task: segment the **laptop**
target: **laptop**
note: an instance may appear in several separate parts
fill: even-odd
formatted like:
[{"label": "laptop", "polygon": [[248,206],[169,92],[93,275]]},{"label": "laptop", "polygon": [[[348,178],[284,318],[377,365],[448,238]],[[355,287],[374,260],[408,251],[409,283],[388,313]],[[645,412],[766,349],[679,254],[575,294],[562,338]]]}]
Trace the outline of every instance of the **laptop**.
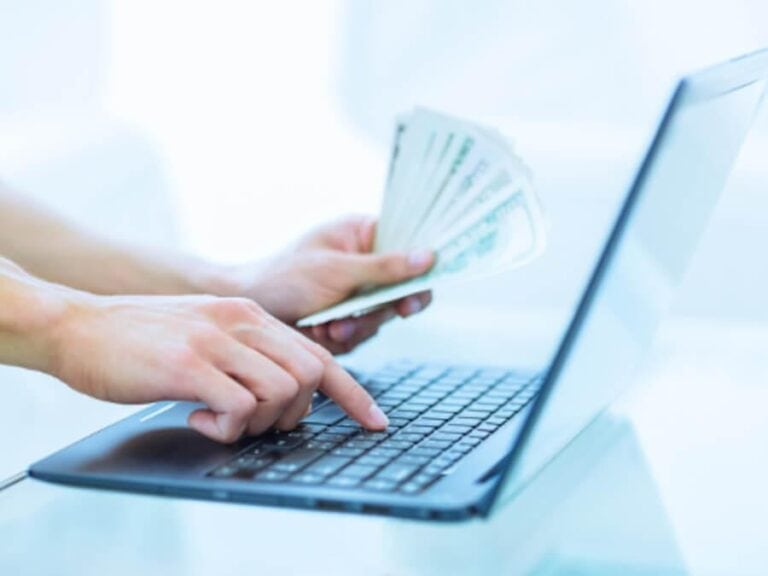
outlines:
[{"label": "laptop", "polygon": [[357,376],[389,415],[391,425],[386,432],[366,432],[327,399],[318,398],[311,413],[295,431],[272,431],[225,446],[208,440],[186,427],[187,415],[200,405],[186,402],[160,402],[34,464],[29,471],[32,478],[73,485],[245,503],[378,514],[432,520],[453,520],[488,516],[510,499],[631,384],[633,370],[649,348],[654,332],[692,256],[767,88],[768,50],[762,50],[685,77],[678,84],[596,261],[594,268],[548,367],[540,374],[528,374],[514,369],[396,361]]}]

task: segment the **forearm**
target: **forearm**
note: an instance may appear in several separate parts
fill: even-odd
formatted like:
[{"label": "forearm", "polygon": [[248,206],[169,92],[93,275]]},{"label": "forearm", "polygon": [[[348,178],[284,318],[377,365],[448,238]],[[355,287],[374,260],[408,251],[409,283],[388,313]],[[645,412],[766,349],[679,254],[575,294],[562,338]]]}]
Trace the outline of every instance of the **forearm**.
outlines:
[{"label": "forearm", "polygon": [[5,189],[0,184],[0,255],[17,262],[32,274],[49,281],[98,294],[167,294],[216,293],[227,290],[224,276],[217,267],[185,255],[165,253],[123,245],[91,235],[40,206]]}]

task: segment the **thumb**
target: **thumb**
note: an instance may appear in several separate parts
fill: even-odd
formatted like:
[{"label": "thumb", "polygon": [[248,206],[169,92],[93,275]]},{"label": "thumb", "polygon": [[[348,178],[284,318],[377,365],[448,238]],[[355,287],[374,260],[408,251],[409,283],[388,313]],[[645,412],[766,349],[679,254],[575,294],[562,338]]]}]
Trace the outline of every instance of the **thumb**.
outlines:
[{"label": "thumb", "polygon": [[344,260],[345,270],[356,283],[361,286],[368,284],[392,284],[422,275],[430,269],[434,263],[435,257],[433,252],[429,250],[420,250],[412,253],[358,254],[344,254]]}]

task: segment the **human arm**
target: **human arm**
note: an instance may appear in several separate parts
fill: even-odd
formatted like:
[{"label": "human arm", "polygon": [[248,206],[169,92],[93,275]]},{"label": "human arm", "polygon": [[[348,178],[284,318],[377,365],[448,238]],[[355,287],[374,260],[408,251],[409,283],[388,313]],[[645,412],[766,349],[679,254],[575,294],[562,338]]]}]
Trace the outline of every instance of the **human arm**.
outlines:
[{"label": "human arm", "polygon": [[[279,319],[288,323],[341,301],[361,288],[371,284],[389,284],[423,274],[432,266],[433,258],[429,252],[371,254],[375,232],[375,220],[361,216],[348,217],[316,229],[281,253],[269,259],[235,266],[223,266],[180,253],[136,248],[93,236],[31,201],[0,187],[0,254],[10,257],[35,275],[57,283],[100,294],[209,294],[246,297],[254,300]],[[347,352],[376,333],[381,325],[397,316],[405,317],[424,309],[432,299],[430,293],[420,293],[358,318],[345,319],[303,330],[305,334],[335,353]]]},{"label": "human arm", "polygon": [[0,255],[17,263],[34,276],[56,283],[97,294],[218,294],[225,287],[217,285],[216,279],[220,277],[220,267],[206,263],[201,259],[175,252],[149,249],[118,242],[92,234],[29,198],[12,190],[0,182]]},{"label": "human arm", "polygon": [[206,407],[191,414],[189,425],[216,441],[231,442],[245,432],[255,435],[274,425],[281,429],[291,429],[308,412],[315,389],[322,390],[364,426],[375,430],[386,427],[386,418],[371,398],[334,360],[328,351],[272,317],[251,300],[205,296],[96,296],[35,278],[9,260],[0,258],[0,362],[49,373],[81,392],[102,399],[124,403],[144,403],[161,400],[187,400],[204,402]]}]

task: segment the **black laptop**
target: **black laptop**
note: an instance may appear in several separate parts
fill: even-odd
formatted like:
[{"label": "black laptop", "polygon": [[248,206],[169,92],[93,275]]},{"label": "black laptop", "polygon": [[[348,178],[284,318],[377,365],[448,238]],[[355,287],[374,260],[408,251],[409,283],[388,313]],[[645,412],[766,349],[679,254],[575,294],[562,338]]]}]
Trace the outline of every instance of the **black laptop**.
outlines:
[{"label": "black laptop", "polygon": [[528,374],[512,369],[397,361],[357,376],[388,413],[391,424],[387,432],[366,432],[328,400],[319,398],[311,415],[293,432],[270,432],[229,445],[215,444],[187,428],[187,415],[199,405],[185,402],[162,402],[108,427],[33,465],[29,474],[35,478],[74,485],[186,497],[442,520],[486,516],[516,493],[532,476],[599,414],[631,381],[632,370],[648,349],[654,331],[684,273],[764,94],[768,76],[768,49],[686,76],[678,85],[597,260],[592,273],[551,362],[542,374]]}]

